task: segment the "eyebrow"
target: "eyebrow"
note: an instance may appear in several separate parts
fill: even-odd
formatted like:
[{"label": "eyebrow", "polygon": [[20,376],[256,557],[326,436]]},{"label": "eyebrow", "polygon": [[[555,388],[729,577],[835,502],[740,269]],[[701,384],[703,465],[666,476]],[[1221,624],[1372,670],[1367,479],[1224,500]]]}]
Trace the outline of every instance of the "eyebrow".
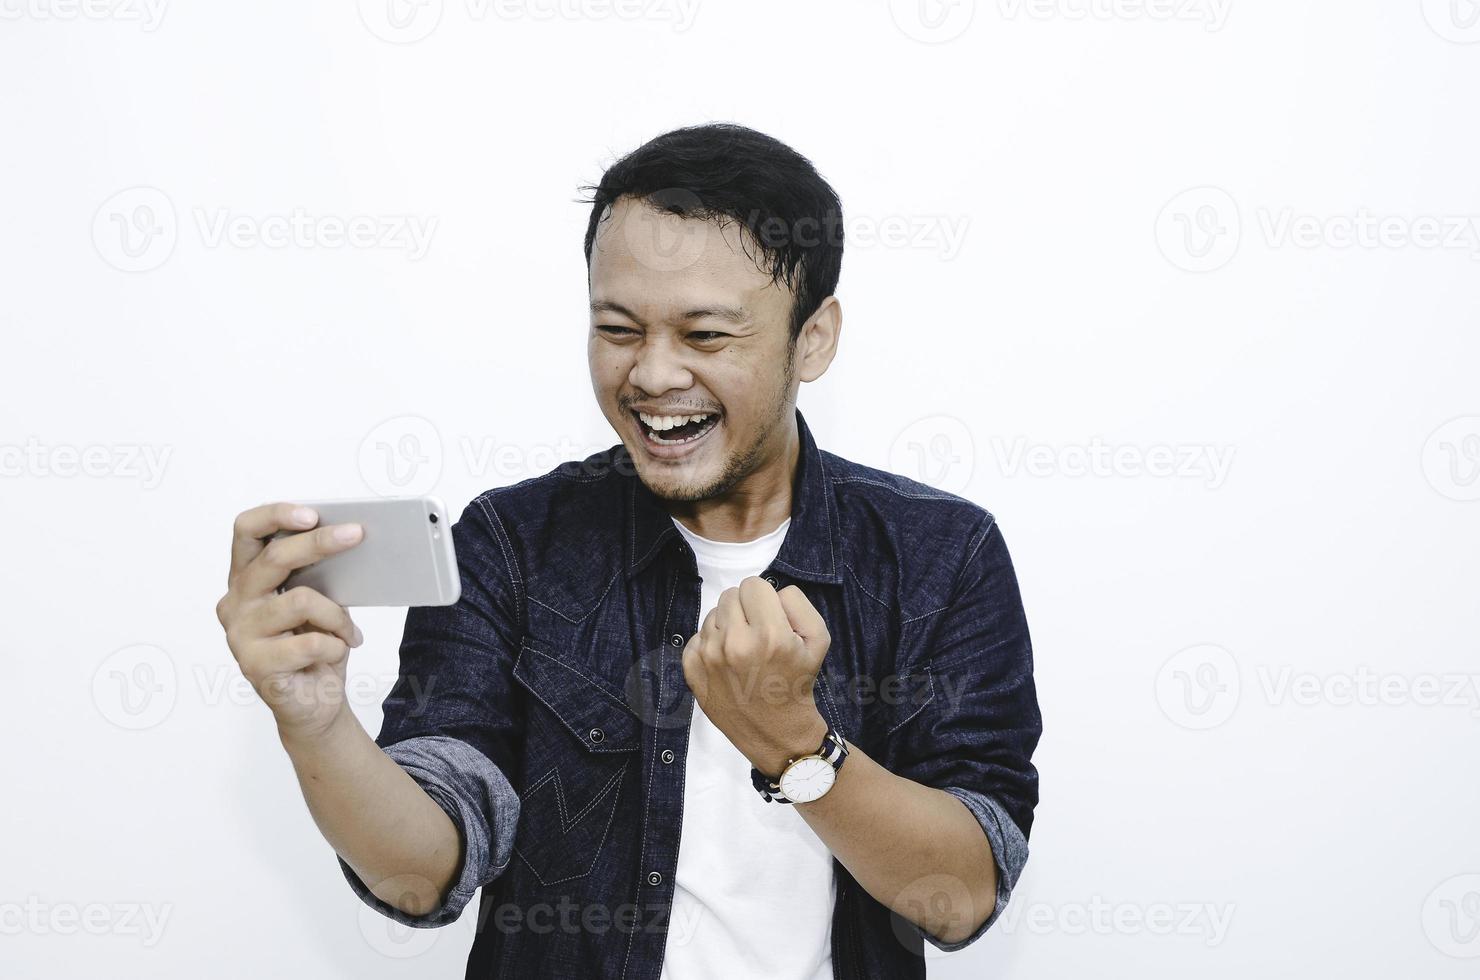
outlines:
[{"label": "eyebrow", "polygon": [[[752,321],[751,314],[744,308],[721,306],[713,306],[690,309],[682,314],[681,319],[690,320],[709,318],[720,319],[738,325],[749,325]],[[621,304],[613,301],[598,300],[591,303],[591,310],[593,314],[608,312],[619,314],[645,326],[641,318]]]}]

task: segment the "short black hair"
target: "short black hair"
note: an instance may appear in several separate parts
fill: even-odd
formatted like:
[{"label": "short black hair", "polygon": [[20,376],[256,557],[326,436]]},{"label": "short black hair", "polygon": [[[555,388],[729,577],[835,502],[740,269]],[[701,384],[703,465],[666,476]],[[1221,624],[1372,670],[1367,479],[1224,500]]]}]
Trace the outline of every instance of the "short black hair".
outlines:
[{"label": "short black hair", "polygon": [[592,206],[583,248],[588,268],[597,231],[609,208],[624,195],[634,197],[657,209],[685,217],[741,224],[761,251],[758,266],[794,295],[789,342],[794,345],[805,322],[837,288],[843,253],[843,218],[840,198],[807,158],[773,137],[734,123],[712,123],[681,128],[658,136],[622,157],[604,172],[598,184],[584,186]]}]

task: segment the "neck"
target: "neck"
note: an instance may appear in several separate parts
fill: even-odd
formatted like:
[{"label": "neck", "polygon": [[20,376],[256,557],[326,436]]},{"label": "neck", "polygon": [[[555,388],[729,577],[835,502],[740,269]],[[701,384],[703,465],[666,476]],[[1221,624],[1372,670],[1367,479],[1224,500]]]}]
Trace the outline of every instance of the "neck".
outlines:
[{"label": "neck", "polygon": [[789,416],[787,424],[781,428],[780,445],[776,450],[767,452],[761,465],[744,477],[728,493],[704,500],[666,503],[671,516],[700,537],[722,542],[741,542],[753,540],[775,530],[791,515],[793,488],[799,460],[800,443],[794,417]]}]

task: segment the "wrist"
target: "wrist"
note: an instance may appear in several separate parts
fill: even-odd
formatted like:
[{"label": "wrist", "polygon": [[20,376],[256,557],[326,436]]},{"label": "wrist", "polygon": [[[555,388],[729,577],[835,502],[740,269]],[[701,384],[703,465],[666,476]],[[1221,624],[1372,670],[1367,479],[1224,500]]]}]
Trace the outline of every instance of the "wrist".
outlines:
[{"label": "wrist", "polygon": [[278,736],[283,747],[290,755],[321,750],[333,742],[343,738],[346,733],[359,726],[358,720],[346,702],[326,724],[310,725],[290,725],[278,724]]},{"label": "wrist", "polygon": [[751,762],[759,772],[771,779],[777,779],[791,760],[817,752],[828,729],[828,725],[819,713],[814,711],[809,718],[793,727],[788,727],[785,733],[777,732],[771,733],[774,737],[751,758]]}]

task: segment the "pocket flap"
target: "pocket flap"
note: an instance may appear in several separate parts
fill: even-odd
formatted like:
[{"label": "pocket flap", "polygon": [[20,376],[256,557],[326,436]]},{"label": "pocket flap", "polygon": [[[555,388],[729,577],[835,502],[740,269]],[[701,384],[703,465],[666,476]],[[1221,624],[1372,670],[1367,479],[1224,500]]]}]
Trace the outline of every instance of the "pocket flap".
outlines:
[{"label": "pocket flap", "polygon": [[595,752],[627,752],[639,749],[642,730],[641,721],[626,704],[620,694],[576,667],[528,645],[522,645],[512,675],[536,698],[552,711],[562,724],[589,750]]}]

